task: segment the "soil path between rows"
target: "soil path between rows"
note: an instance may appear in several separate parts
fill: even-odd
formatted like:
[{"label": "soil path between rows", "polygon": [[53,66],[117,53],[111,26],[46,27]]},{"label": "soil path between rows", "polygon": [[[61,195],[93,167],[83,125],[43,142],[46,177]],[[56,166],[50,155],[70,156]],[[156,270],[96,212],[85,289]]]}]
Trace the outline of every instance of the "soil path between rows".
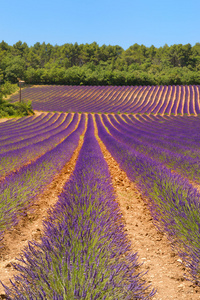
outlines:
[{"label": "soil path between rows", "polygon": [[107,150],[104,144],[98,139],[102,151],[109,168],[116,195],[116,200],[118,203],[122,213],[122,217],[124,221],[128,237],[131,242],[132,251],[138,253],[138,261],[142,263],[141,272],[147,271],[147,273],[144,277],[145,281],[158,291],[153,298],[153,300],[167,300],[171,299],[176,300],[193,300],[200,299],[200,287],[198,287],[189,281],[185,279],[185,267],[183,266],[179,257],[172,249],[169,241],[165,235],[157,230],[154,224],[150,213],[146,203],[147,201],[138,190],[135,184],[129,180],[125,173]]},{"label": "soil path between rows", "polygon": [[[26,211],[26,215],[20,220],[18,224],[6,232],[3,239],[3,242],[1,242],[0,255],[0,280],[7,286],[11,287],[10,280],[14,280],[14,275],[17,275],[17,271],[13,268],[12,263],[18,263],[17,258],[19,258],[22,253],[23,249],[28,246],[29,241],[39,240],[43,232],[43,221],[48,217],[48,213],[49,209],[53,208],[58,199],[58,197],[62,191],[65,184],[68,180],[74,169],[78,155],[83,143],[83,139],[84,133],[83,133],[80,138],[79,144],[72,156],[70,160],[63,168],[59,174],[55,176],[53,180],[37,198],[33,205]],[[5,295],[4,288],[0,283],[0,299],[4,299]]]},{"label": "soil path between rows", "polygon": [[[138,261],[143,264],[141,267],[141,272],[149,271],[144,277],[148,285],[151,284],[158,291],[152,300],[167,300],[171,299],[176,300],[193,300],[200,299],[200,288],[185,280],[184,277],[185,269],[176,253],[172,251],[170,244],[166,237],[156,229],[142,194],[138,190],[135,184],[128,179],[125,173],[107,150],[104,145],[98,137],[99,143],[106,161],[107,161],[116,195],[116,199],[122,212],[126,232],[131,242],[132,251],[138,253]],[[33,211],[27,211],[26,215],[19,223],[19,224],[7,232],[3,241],[3,247],[0,251],[0,280],[5,284],[10,286],[9,279],[13,279],[16,272],[10,263],[16,262],[16,258],[21,254],[23,249],[28,245],[28,241],[35,240],[39,240],[43,231],[43,221],[48,217],[48,209],[53,207],[67,180],[74,169],[76,162],[83,140],[83,135],[78,146],[71,159],[65,166],[61,172],[38,198],[36,203],[32,207]],[[4,299],[4,289],[0,284],[0,299]]]}]

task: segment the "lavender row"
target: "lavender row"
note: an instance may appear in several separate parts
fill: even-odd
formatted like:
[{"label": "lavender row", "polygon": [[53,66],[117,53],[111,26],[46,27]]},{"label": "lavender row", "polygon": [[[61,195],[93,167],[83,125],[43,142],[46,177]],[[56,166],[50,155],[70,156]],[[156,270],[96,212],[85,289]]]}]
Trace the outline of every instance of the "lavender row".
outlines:
[{"label": "lavender row", "polygon": [[[152,123],[148,124],[144,123],[140,126],[140,130],[135,126],[131,127],[127,123],[126,126],[122,120],[119,124],[113,116],[109,116],[110,119],[115,126],[119,131],[114,130],[111,125],[112,134],[119,138],[122,141],[141,152],[150,156],[155,159],[160,161],[167,166],[194,181],[200,182],[200,146],[196,131],[200,124],[199,118],[195,118],[194,122],[188,122],[187,128],[190,136],[187,140],[187,132],[180,121],[178,132],[175,126],[173,131],[169,128],[173,128],[174,121],[164,123],[164,127],[158,128],[160,124],[156,121],[155,123],[158,129],[156,134],[152,134]],[[168,141],[168,130],[171,136],[171,130],[173,135],[173,140]],[[179,142],[179,136],[183,143],[183,144]],[[120,121],[119,115],[115,117]],[[110,123],[106,123],[108,127]],[[192,130],[193,126],[196,130]],[[106,120],[105,116],[102,117]]]},{"label": "lavender row", "polygon": [[88,115],[88,125],[83,144],[73,173],[60,196],[56,206],[45,223],[45,232],[40,243],[31,243],[21,258],[22,265],[18,264],[16,268],[21,274],[16,277],[12,289],[5,289],[11,299],[55,299],[114,299],[118,300],[125,299],[150,299],[154,292],[147,293],[144,281],[142,281],[142,275],[138,273],[137,255],[132,253],[123,227],[118,206],[116,202],[108,168],[98,143],[94,136],[94,126],[92,116]]},{"label": "lavender row", "polygon": [[[145,141],[166,149],[194,157],[198,157],[199,155],[200,137],[198,129],[200,126],[200,121],[199,117],[195,117],[191,122],[188,118],[190,117],[181,117],[182,120],[177,121],[175,116],[172,120],[167,120],[164,122],[163,119],[157,120],[152,121],[154,122],[148,122],[144,121],[139,123],[132,124],[124,122],[118,115],[115,115],[115,119],[111,114],[109,118],[113,125],[120,131],[125,131],[129,134],[141,140],[141,141]],[[164,123],[159,123],[163,121]]]},{"label": "lavender row", "polygon": [[[32,100],[33,107],[35,110],[56,111],[89,112],[118,113],[116,112],[139,113],[168,114],[182,115],[185,114],[192,114],[196,115],[200,113],[200,102],[199,98],[200,91],[200,87],[196,85],[192,86],[44,86],[28,88],[23,90],[24,97]],[[14,95],[11,99],[13,101],[17,100],[17,95]],[[79,100],[83,98],[83,102]]]},{"label": "lavender row", "polygon": [[60,117],[60,113],[48,113],[42,120],[38,122],[34,122],[29,126],[24,126],[21,128],[15,128],[15,130],[10,131],[10,133],[6,135],[6,138],[3,137],[3,141],[2,139],[0,146],[5,146],[19,141],[24,140],[31,137],[41,133],[42,132],[47,131],[53,126],[59,122],[57,121]]},{"label": "lavender row", "polygon": [[32,134],[27,135],[26,138],[15,141],[13,137],[13,143],[10,142],[8,145],[5,145],[0,148],[0,158],[3,154],[7,155],[13,151],[17,150],[22,149],[25,147],[33,145],[39,142],[45,141],[47,139],[63,130],[67,127],[72,116],[71,114],[60,114],[60,115],[57,121],[53,124],[49,126],[45,129],[42,129],[37,132],[37,130],[32,137]]},{"label": "lavender row", "polygon": [[193,279],[200,285],[199,271],[200,259],[200,241],[199,237],[200,219],[199,208],[200,210],[200,195],[196,189],[180,176],[173,173],[167,168],[160,163],[114,139],[106,130],[101,121],[99,115],[96,115],[96,120],[100,137],[112,155],[118,162],[123,170],[125,170],[128,176],[131,180],[136,182],[138,186],[149,200],[149,205],[153,216],[156,223],[159,228],[167,233],[169,238],[173,241],[176,248],[183,261],[188,268]]},{"label": "lavender row", "polygon": [[9,130],[8,133],[3,134],[4,132],[4,130],[2,130],[2,136],[0,142],[0,146],[2,147],[13,143],[30,137],[36,135],[39,133],[47,128],[57,119],[59,114],[54,115],[53,113],[48,113],[47,115],[42,118],[38,123],[36,119],[36,122],[31,122],[30,126],[17,127],[13,130]]},{"label": "lavender row", "polygon": [[31,141],[35,144],[30,144],[22,149],[18,149],[1,154],[0,155],[0,178],[7,176],[11,172],[21,168],[26,164],[33,162],[41,156],[55,147],[65,139],[75,128],[77,124],[78,120],[78,114],[75,114],[73,119],[71,123],[67,126],[71,117],[68,113],[65,124],[66,129],[62,130],[55,129],[48,133],[45,140],[39,141],[41,142]]},{"label": "lavender row", "polygon": [[[139,122],[135,122],[135,118],[133,116],[129,115],[129,119],[128,117],[123,115],[123,117],[127,123],[128,119],[133,121],[132,126],[140,128],[149,132],[149,131],[155,134],[159,134],[163,133],[167,134],[170,138],[173,138],[175,133],[177,139],[178,138],[181,139],[181,135],[184,133],[189,133],[189,135],[185,137],[189,139],[191,138],[190,134],[195,135],[195,134],[199,136],[199,133],[197,129],[199,129],[199,116],[193,117],[195,116],[173,116],[169,117],[157,116],[152,116],[148,118],[147,120],[148,116],[143,120]],[[120,119],[118,115],[118,121],[122,123],[121,117]],[[147,123],[150,125],[148,129],[146,128],[145,128]],[[123,122],[124,125],[127,124]],[[160,123],[158,127],[158,122]]]},{"label": "lavender row", "polygon": [[[185,155],[188,155],[194,158],[198,158],[200,154],[200,136],[199,132],[200,126],[200,117],[189,117],[185,116],[183,117],[174,117],[166,120],[162,117],[156,119],[152,121],[147,123],[146,120],[139,125],[138,124],[132,125],[132,134],[135,136],[138,130],[138,137],[141,137],[141,141],[144,140],[166,149]],[[119,118],[117,119],[125,130],[127,130],[127,124],[122,124]],[[128,125],[128,130],[131,135],[131,126]],[[142,130],[142,134],[140,134],[140,130]]]},{"label": "lavender row", "polygon": [[23,212],[24,210],[31,202],[52,180],[57,173],[60,172],[63,167],[70,159],[79,142],[80,136],[82,134],[85,127],[85,115],[82,115],[78,126],[76,130],[70,134],[67,138],[54,148],[46,153],[34,162],[21,168],[19,171],[6,177],[5,181],[0,184],[0,228],[1,234],[8,228],[17,222],[18,218]]},{"label": "lavender row", "polygon": [[7,130],[11,129],[17,126],[23,126],[25,125],[26,127],[26,124],[30,124],[30,122],[31,122],[36,119],[36,118],[40,117],[40,118],[44,117],[45,114],[43,113],[41,113],[40,116],[38,116],[36,117],[35,115],[22,117],[20,118],[13,118],[9,119],[6,121],[2,123],[0,123],[0,131],[3,128]]},{"label": "lavender row", "polygon": [[[50,113],[46,114],[42,114],[42,115],[37,117],[34,119],[32,119],[32,117],[27,117],[28,125],[26,121],[26,123],[20,124],[20,126],[14,126],[14,128],[8,128],[8,130],[5,130],[1,131],[1,137],[3,143],[5,139],[10,137],[12,136],[21,135],[22,133],[26,133],[26,131],[31,130],[35,131],[34,130],[43,126],[48,126],[51,122],[52,120],[50,119],[55,119],[56,117],[54,114]],[[31,121],[29,123],[29,118],[31,118]]]},{"label": "lavender row", "polygon": [[[19,128],[26,127],[34,123],[41,121],[46,115],[46,114],[41,112],[39,115],[34,115],[36,114],[29,116],[24,116],[24,117],[8,119],[8,120],[0,124],[0,128],[5,128],[8,132],[11,128],[11,130],[17,127]],[[2,132],[1,133],[2,135]]]},{"label": "lavender row", "polygon": [[142,133],[153,138],[159,137],[160,139],[165,134],[165,139],[163,140],[168,140],[181,142],[183,135],[187,142],[194,141],[198,137],[200,137],[199,131],[200,127],[199,117],[189,117],[185,116],[181,117],[174,117],[166,120],[162,117],[147,121],[147,120],[140,122],[135,121],[135,122],[131,124],[130,121],[127,125],[128,120],[133,119],[133,116],[130,116],[130,119],[126,116],[123,116],[124,120],[119,116],[115,114],[115,117],[120,124],[125,128],[123,129],[131,130],[140,134]]},{"label": "lavender row", "polygon": [[[137,151],[149,156],[155,160],[159,161],[163,164],[181,174],[181,175],[186,177],[199,183],[200,181],[200,150],[199,153],[199,157],[197,157],[197,152],[195,158],[189,156],[184,154],[179,153],[160,147],[156,145],[155,141],[146,141],[147,139],[145,135],[141,135],[140,139],[132,135],[128,134],[124,129],[118,130],[113,126],[111,124],[106,116],[107,115],[102,115],[103,122],[108,129],[111,135],[120,141],[133,148]],[[120,129],[120,124],[117,128]]]}]

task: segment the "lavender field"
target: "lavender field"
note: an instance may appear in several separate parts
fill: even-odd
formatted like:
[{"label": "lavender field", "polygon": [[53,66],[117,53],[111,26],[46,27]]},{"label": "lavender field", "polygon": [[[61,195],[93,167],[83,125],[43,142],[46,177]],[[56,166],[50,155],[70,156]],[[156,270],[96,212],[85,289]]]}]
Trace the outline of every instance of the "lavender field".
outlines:
[{"label": "lavender field", "polygon": [[[100,146],[100,141],[104,144],[112,157],[144,196],[156,227],[168,237],[186,269],[187,278],[198,286],[200,285],[200,190],[200,115],[199,86],[112,87],[60,86],[33,86],[22,91],[23,99],[32,100],[34,110],[42,112],[33,116],[9,120],[0,124],[0,183],[1,195],[0,232],[2,241],[6,232],[20,221],[24,214],[54,178],[70,160],[75,150],[83,142],[74,169],[66,183],[55,206],[49,212],[48,218],[44,223],[44,233],[39,241],[32,241],[22,255],[19,263],[15,266],[19,273],[9,286],[4,288],[8,299],[154,299],[156,292],[153,281],[151,287],[144,279],[139,253],[133,249],[127,235],[119,206],[115,199],[115,191],[109,169]],[[17,100],[18,95],[13,95],[12,101]]]},{"label": "lavender field", "polygon": [[[31,100],[35,110],[74,112],[119,113],[131,113],[171,115],[196,115],[200,113],[200,85],[180,86],[59,86],[43,85],[26,88],[22,91],[25,101]],[[11,97],[13,102],[18,101],[19,96],[17,94]]]}]

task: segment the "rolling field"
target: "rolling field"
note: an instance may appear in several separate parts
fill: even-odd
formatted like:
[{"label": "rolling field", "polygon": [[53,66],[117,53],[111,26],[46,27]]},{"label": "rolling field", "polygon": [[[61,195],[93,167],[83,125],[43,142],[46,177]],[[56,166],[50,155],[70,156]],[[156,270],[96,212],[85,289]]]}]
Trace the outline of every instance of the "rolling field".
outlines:
[{"label": "rolling field", "polygon": [[[26,100],[32,100],[33,107],[35,110],[73,112],[120,113],[140,113],[168,115],[196,115],[200,113],[200,86],[196,85],[192,86],[50,86],[52,85],[47,86],[34,86],[23,90],[23,98]],[[17,94],[11,97],[12,101],[18,101],[18,96]]]},{"label": "rolling field", "polygon": [[[34,110],[38,112],[33,116],[10,120],[0,123],[0,206],[0,237],[2,241],[2,260],[6,260],[5,255],[6,247],[4,243],[26,216],[37,214],[37,210],[32,213],[33,207],[39,205],[40,199],[49,188],[55,193],[62,180],[62,184],[53,204],[47,205],[48,211],[42,221],[43,225],[42,234],[36,239],[32,238],[24,251],[20,250],[21,256],[20,260],[6,277],[0,274],[0,278],[5,289],[1,296],[8,299],[163,299],[200,299],[200,145],[200,111],[199,86],[156,86],[124,87],[55,86],[34,86],[22,90],[22,99],[31,100]],[[180,283],[175,284],[171,294],[163,279],[149,279],[142,261],[141,255],[146,255],[143,249],[151,249],[144,242],[142,247],[137,248],[138,240],[136,234],[139,229],[132,227],[130,236],[128,218],[139,215],[136,228],[145,215],[149,214],[148,221],[156,231],[152,233],[149,227],[144,228],[144,236],[160,234],[166,238],[172,257],[176,255],[176,261],[180,262],[185,274],[181,281],[185,286],[180,292]],[[128,182],[127,188],[118,194],[117,189],[124,182]],[[155,276],[164,272],[160,261]],[[135,201],[137,192],[140,193],[142,201]],[[18,100],[18,94],[11,96],[13,102]],[[135,194],[129,192],[133,184]],[[123,171],[123,181],[119,176]],[[117,171],[111,171],[114,165]],[[34,217],[29,217],[30,224]],[[8,280],[10,275],[12,285]],[[73,168],[69,168],[73,161]]]}]

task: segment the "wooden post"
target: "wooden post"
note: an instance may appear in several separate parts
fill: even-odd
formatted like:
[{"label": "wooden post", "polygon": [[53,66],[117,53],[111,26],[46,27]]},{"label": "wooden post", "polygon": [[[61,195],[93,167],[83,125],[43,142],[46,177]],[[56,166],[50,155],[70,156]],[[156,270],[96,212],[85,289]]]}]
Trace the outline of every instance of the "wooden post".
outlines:
[{"label": "wooden post", "polygon": [[20,92],[19,93],[19,101],[21,104],[21,82],[19,81]]},{"label": "wooden post", "polygon": [[21,98],[21,84],[22,84],[26,81],[24,81],[19,78],[18,77],[20,91],[19,94],[19,100],[20,104],[22,99]]}]

